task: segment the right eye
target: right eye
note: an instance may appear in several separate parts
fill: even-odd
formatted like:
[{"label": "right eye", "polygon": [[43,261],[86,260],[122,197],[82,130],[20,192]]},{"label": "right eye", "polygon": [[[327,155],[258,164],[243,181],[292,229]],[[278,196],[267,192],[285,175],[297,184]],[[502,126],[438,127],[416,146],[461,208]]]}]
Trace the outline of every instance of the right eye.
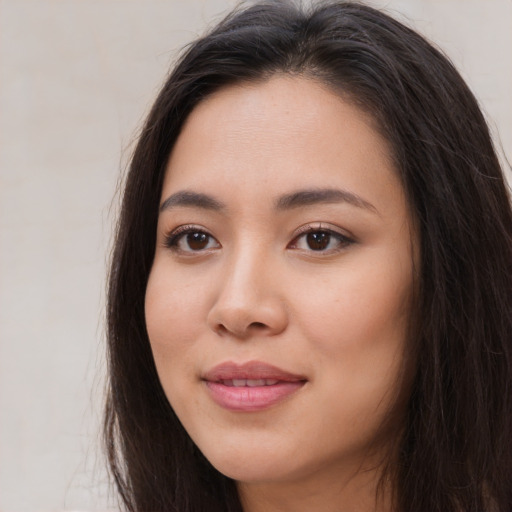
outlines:
[{"label": "right eye", "polygon": [[165,245],[172,250],[184,253],[194,253],[221,247],[220,245],[214,237],[208,233],[195,227],[183,226],[175,230],[166,237]]}]

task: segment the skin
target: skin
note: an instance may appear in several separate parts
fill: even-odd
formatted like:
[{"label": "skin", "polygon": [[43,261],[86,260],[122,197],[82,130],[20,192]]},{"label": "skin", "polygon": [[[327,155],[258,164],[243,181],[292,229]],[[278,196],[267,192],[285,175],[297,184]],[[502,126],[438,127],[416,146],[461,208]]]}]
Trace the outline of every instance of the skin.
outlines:
[{"label": "skin", "polygon": [[[411,215],[386,142],[367,115],[312,79],[276,75],[263,82],[225,87],[199,104],[188,117],[170,157],[163,186],[155,257],[147,288],[146,301],[147,328],[156,365],[166,396],[189,434],[215,468],[237,481],[245,511],[390,511],[389,493],[374,500],[381,459],[389,456],[390,446],[400,426],[399,420],[384,432],[382,426],[403,393],[407,330],[413,283],[414,240]],[[299,390],[277,404],[260,411],[244,412],[227,410],[213,401],[201,376],[223,361],[242,362],[260,360],[304,377],[307,381]],[[342,197],[332,197],[297,206],[275,204],[281,198],[301,190],[344,190]],[[205,204],[163,204],[171,195],[184,191],[205,194],[224,206],[220,209],[205,208]],[[203,237],[202,246],[183,233],[175,235],[184,226]],[[312,247],[315,237],[328,243]]]}]

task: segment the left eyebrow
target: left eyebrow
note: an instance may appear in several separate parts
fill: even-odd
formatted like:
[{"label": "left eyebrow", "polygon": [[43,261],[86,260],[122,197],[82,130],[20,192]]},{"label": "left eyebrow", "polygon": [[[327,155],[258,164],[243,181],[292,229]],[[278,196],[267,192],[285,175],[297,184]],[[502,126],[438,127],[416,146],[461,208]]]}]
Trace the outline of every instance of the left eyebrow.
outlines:
[{"label": "left eyebrow", "polygon": [[328,189],[308,189],[296,191],[292,193],[281,196],[275,203],[276,210],[286,210],[323,203],[347,203],[353,206],[369,210],[374,213],[379,214],[378,210],[370,203],[361,197],[351,192],[341,189],[326,188]]}]

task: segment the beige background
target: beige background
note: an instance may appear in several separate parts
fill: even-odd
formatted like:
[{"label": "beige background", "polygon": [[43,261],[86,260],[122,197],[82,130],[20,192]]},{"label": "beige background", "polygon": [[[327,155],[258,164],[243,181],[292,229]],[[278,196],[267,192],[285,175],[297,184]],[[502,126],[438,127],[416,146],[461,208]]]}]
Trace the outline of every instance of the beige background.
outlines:
[{"label": "beige background", "polygon": [[[110,230],[116,203],[114,194],[119,173],[129,154],[130,143],[178,49],[201,32],[213,18],[235,2],[226,0],[0,0],[0,512],[76,510],[105,510],[113,505],[107,500],[103,462],[97,452],[98,420],[102,397],[103,345],[103,286]],[[376,0],[371,3],[383,6],[416,27],[448,52],[479,98],[496,134],[499,130],[506,155],[512,156],[512,0]]]}]

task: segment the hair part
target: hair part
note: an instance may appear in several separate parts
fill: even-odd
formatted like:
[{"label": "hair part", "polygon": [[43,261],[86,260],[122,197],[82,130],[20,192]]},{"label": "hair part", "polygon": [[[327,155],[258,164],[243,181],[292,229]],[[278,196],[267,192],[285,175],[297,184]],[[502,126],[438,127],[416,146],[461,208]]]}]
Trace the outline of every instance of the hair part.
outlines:
[{"label": "hair part", "polygon": [[115,240],[108,289],[107,331],[109,380],[104,432],[110,468],[127,511],[242,512],[234,482],[216,471],[194,445],[168,403],[158,379],[145,326],[144,295],[154,255],[159,202],[167,161],[184,122],[196,105],[217,90],[230,84],[264,80],[278,73],[310,77],[326,85],[370,115],[389,145],[419,232],[418,290],[408,349],[416,363],[403,432],[398,442],[398,461],[389,461],[385,477],[393,482],[396,511],[455,512],[512,509],[512,314],[512,215],[507,190],[488,129],[475,98],[448,59],[416,33],[378,10],[354,2],[324,3],[303,10],[291,2],[275,1],[235,10],[204,37],[191,44],[166,81],[144,125],[130,165]]}]

